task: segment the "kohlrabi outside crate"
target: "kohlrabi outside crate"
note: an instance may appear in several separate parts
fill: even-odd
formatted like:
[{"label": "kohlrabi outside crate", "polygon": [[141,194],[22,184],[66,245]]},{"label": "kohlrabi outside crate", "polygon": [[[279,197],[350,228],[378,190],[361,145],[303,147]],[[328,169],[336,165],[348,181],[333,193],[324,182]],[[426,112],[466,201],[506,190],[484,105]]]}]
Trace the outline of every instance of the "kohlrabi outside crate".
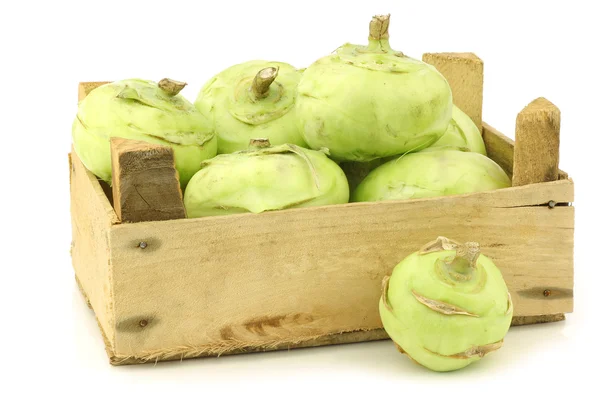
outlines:
[{"label": "kohlrabi outside crate", "polygon": [[[517,116],[516,143],[481,121],[483,77],[483,62],[471,53],[424,54],[423,60],[437,67],[450,83],[455,103],[481,127],[488,154],[513,177],[513,187],[493,191],[415,200],[349,204],[227,216],[126,223],[120,221],[121,203],[114,205],[112,191],[85,168],[73,150],[70,155],[72,234],[72,259],[77,281],[96,317],[112,364],[129,364],[227,354],[355,342],[387,338],[378,313],[382,279],[404,258],[438,236],[480,243],[482,253],[490,257],[502,271],[514,303],[513,325],[562,320],[573,308],[574,183],[566,174],[558,169],[560,111],[546,99],[536,99]],[[101,83],[81,83],[79,90],[79,100]]]}]

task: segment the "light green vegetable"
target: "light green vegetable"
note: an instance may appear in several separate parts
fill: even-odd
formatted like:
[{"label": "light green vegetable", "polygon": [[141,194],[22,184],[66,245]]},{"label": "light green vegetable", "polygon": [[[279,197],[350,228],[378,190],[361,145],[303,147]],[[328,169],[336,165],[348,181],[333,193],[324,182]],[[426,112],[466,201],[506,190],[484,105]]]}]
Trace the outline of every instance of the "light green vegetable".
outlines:
[{"label": "light green vegetable", "polygon": [[308,150],[292,144],[286,144],[270,147],[267,140],[259,139],[252,142],[255,147],[261,146],[265,148],[254,148],[229,154],[222,154],[202,163],[202,168],[192,177],[184,196],[184,203],[189,218],[250,212],[257,213],[273,210],[347,203],[349,198],[348,182],[339,166],[327,157],[324,151]]},{"label": "light green vegetable", "polygon": [[441,138],[425,150],[436,150],[443,147],[445,148],[464,149],[484,155],[487,155],[485,146],[482,135],[475,123],[461,110],[455,105],[452,112],[452,119],[446,131]]},{"label": "light green vegetable", "polygon": [[268,138],[272,146],[287,143],[307,147],[300,134],[296,116],[295,103],[298,83],[302,75],[301,71],[286,63],[255,60],[233,66],[221,72],[207,82],[199,94],[195,105],[204,115],[210,115],[218,140],[218,153],[229,153],[246,149],[251,138]]},{"label": "light green vegetable", "polygon": [[194,108],[193,104],[177,93],[186,85],[180,82],[164,79],[158,83],[139,79],[129,79],[103,85],[91,91],[87,97],[79,103],[77,115],[72,126],[72,137],[75,151],[87,169],[103,180],[110,184],[112,176],[111,169],[110,138],[115,137],[136,140],[173,147],[175,162],[179,175],[181,185],[184,189],[188,181],[199,168],[202,161],[215,155],[217,150],[217,140],[207,118]]},{"label": "light green vegetable", "polygon": [[448,371],[460,369],[480,359],[490,352],[500,348],[511,323],[513,312],[511,298],[501,272],[490,259],[480,253],[479,244],[472,242],[461,244],[444,237],[440,237],[435,241],[427,244],[423,249],[408,256],[395,267],[391,275],[383,279],[383,291],[379,304],[379,311],[384,328],[401,352],[406,354],[417,363],[435,371]]},{"label": "light green vegetable", "polygon": [[297,112],[304,139],[313,150],[324,147],[329,149],[333,158],[339,161],[367,161],[425,148],[435,142],[447,129],[452,113],[452,93],[447,81],[433,66],[407,56],[391,48],[388,39],[389,16],[375,16],[371,22],[368,46],[346,44],[337,49],[334,54],[321,58],[306,69],[298,86]]},{"label": "light green vegetable", "polygon": [[444,149],[440,149],[436,151],[425,151],[407,154],[387,162],[371,171],[352,194],[352,202],[423,198],[470,193],[510,187],[512,182],[502,168],[492,160],[478,153]]}]

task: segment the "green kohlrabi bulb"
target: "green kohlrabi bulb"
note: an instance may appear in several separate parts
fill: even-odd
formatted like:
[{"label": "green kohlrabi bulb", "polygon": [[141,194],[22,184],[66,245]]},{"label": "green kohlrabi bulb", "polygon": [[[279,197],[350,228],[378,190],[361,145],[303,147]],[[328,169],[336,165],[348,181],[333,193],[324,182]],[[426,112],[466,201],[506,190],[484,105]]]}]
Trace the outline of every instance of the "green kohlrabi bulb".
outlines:
[{"label": "green kohlrabi bulb", "polygon": [[139,79],[129,79],[103,85],[91,91],[87,97],[79,103],[77,115],[72,125],[72,137],[75,151],[87,169],[106,182],[111,183],[111,168],[110,137],[116,137],[137,140],[171,147],[174,151],[175,163],[183,189],[189,180],[200,167],[201,162],[216,155],[217,141],[207,117],[203,115],[188,101],[178,93],[186,85],[180,82],[164,79],[158,83]]},{"label": "green kohlrabi bulb", "polygon": [[480,359],[490,352],[500,348],[512,321],[513,309],[510,294],[500,271],[489,258],[481,254],[478,243],[472,242],[461,244],[444,237],[439,237],[436,241],[427,244],[423,249],[410,255],[395,266],[391,275],[383,279],[383,292],[379,304],[379,311],[384,328],[399,350],[421,365],[435,371],[448,371],[460,369]]},{"label": "green kohlrabi bulb", "polygon": [[189,218],[233,214],[246,212],[259,213],[266,211],[283,209],[347,203],[349,198],[348,182],[341,168],[322,151],[308,150],[292,144],[286,144],[270,147],[266,139],[258,139],[251,142],[255,148],[228,154],[222,154],[204,162],[201,168],[191,179],[184,196],[184,203]]},{"label": "green kohlrabi bulb", "polygon": [[298,83],[302,75],[301,71],[286,63],[255,60],[233,66],[219,73],[207,82],[199,94],[195,105],[204,115],[210,115],[218,140],[218,153],[231,153],[249,148],[249,140],[255,138],[267,138],[272,145],[291,144],[307,147],[300,134],[296,116],[295,103]]},{"label": "green kohlrabi bulb", "polygon": [[388,30],[389,16],[375,16],[371,22],[368,46],[346,44],[337,49],[334,54],[321,58],[306,69],[298,86],[297,112],[302,134],[308,145],[314,149],[325,147],[329,149],[333,159],[340,161],[367,161],[426,148],[440,138],[447,128],[452,115],[452,94],[448,82],[433,66],[405,55],[390,48]]},{"label": "green kohlrabi bulb", "polygon": [[356,202],[422,198],[452,195],[494,190],[511,186],[511,180],[501,167],[492,160],[479,153],[445,149],[441,149],[407,154],[387,162],[371,171],[359,185],[353,193],[352,200]]},{"label": "green kohlrabi bulb", "polygon": [[475,123],[461,110],[457,106],[453,106],[452,117],[447,129],[440,139],[425,150],[436,150],[440,148],[445,148],[462,149],[482,154],[487,155],[485,146],[482,135]]}]

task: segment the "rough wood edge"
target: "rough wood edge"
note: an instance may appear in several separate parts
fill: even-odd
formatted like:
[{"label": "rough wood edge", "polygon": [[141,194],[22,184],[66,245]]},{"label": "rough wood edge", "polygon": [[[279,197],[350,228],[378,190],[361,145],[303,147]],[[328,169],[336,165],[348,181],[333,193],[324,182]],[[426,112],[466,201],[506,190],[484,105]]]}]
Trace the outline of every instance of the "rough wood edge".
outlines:
[{"label": "rough wood edge", "polygon": [[519,316],[513,317],[512,321],[511,326],[517,326],[543,323],[556,322],[562,321],[566,319],[565,314],[560,313],[558,314],[543,315],[525,316]]},{"label": "rough wood edge", "polygon": [[[181,349],[181,353],[177,354],[171,354],[167,356],[159,356],[155,358],[123,357],[116,356],[112,351],[107,349],[107,353],[111,364],[115,366],[142,364],[169,361],[181,361],[185,359],[216,357],[231,355],[253,353],[257,353],[315,347],[344,344],[356,343],[380,340],[388,340],[389,337],[383,328],[364,331],[360,330],[322,336],[317,338],[295,343],[293,342],[283,343],[276,346],[262,347],[248,347],[231,351],[227,351],[219,354],[212,352],[207,352],[199,355],[187,356],[182,353],[194,351],[193,347],[186,349]],[[171,353],[170,349],[165,349],[164,353]]]},{"label": "rough wood edge", "polygon": [[[389,336],[383,328],[365,331],[357,331],[347,332],[323,336],[319,338],[297,343],[282,344],[276,347],[267,348],[255,347],[250,347],[220,354],[213,353],[209,353],[188,357],[178,354],[167,357],[151,358],[146,359],[135,357],[120,357],[115,355],[107,340],[101,326],[99,325],[106,349],[110,364],[116,366],[135,365],[169,361],[181,361],[185,359],[190,359],[212,357],[217,357],[230,355],[276,351],[289,350],[312,347],[356,343],[383,340],[390,340]],[[554,314],[550,315],[542,315],[513,317],[511,327],[526,325],[556,322],[565,320],[565,314]]]}]

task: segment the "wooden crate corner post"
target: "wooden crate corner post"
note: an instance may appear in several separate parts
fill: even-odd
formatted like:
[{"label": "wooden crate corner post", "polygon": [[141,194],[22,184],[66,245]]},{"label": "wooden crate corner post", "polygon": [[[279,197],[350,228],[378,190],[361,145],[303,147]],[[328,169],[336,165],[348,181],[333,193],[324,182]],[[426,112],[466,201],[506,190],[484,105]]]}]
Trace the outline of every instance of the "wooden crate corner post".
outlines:
[{"label": "wooden crate corner post", "polygon": [[185,218],[186,214],[182,197],[182,192],[175,164],[173,149],[169,147],[140,141],[118,138],[111,138],[112,182],[112,191],[115,211],[121,222],[136,222],[165,220]]},{"label": "wooden crate corner post", "polygon": [[541,96],[528,104],[518,115],[516,121],[515,142],[513,166],[513,186],[519,186],[536,183],[556,181],[559,177],[559,168],[560,120],[560,111],[554,104]]},{"label": "wooden crate corner post", "polygon": [[[541,96],[531,102],[517,115],[516,123],[514,153],[512,171],[512,187],[540,183],[558,181],[562,173],[559,169],[560,119],[560,110],[552,103]],[[559,314],[515,318],[513,324],[518,325],[536,322],[553,322],[565,320],[564,312]],[[543,296],[550,297],[554,294],[565,294],[573,296],[572,288],[559,288],[552,290],[544,290]],[[551,210],[558,204],[554,199],[548,199],[548,206]]]},{"label": "wooden crate corner post", "polygon": [[453,103],[467,115],[471,118],[481,132],[482,128],[483,83],[483,62],[478,56],[473,53],[425,53],[422,57],[423,61],[435,67],[446,79],[451,87],[453,99]]}]

